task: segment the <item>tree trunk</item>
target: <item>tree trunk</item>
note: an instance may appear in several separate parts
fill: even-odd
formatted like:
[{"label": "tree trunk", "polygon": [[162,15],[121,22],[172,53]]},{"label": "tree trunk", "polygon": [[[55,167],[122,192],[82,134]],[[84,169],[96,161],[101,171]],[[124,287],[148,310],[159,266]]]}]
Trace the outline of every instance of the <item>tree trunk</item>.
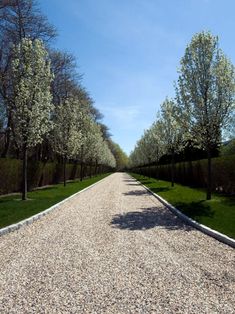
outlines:
[{"label": "tree trunk", "polygon": [[83,179],[83,146],[82,144],[81,151],[81,161],[80,176],[80,181],[84,180]]},{"label": "tree trunk", "polygon": [[90,179],[92,176],[92,161],[90,164]]},{"label": "tree trunk", "polygon": [[98,163],[96,159],[95,166],[95,175],[97,175],[97,171]]},{"label": "tree trunk", "polygon": [[27,150],[26,146],[24,146],[23,151],[23,176],[22,193],[22,200],[27,200]]},{"label": "tree trunk", "polygon": [[212,183],[212,179],[211,164],[211,149],[209,148],[207,152],[208,161],[207,174],[207,197],[206,195],[207,200],[210,200],[211,198]]},{"label": "tree trunk", "polygon": [[83,179],[83,161],[81,161],[80,175],[80,181],[84,180]]},{"label": "tree trunk", "polygon": [[148,177],[152,177],[150,169],[150,163],[148,166]]},{"label": "tree trunk", "polygon": [[7,130],[5,132],[5,138],[4,145],[4,149],[1,155],[2,158],[6,158],[7,155],[9,150],[10,142],[10,131],[7,127]]},{"label": "tree trunk", "polygon": [[174,155],[174,151],[172,151],[172,155],[171,158],[172,156],[171,161],[171,186],[174,187],[174,174],[175,170],[174,172],[175,168]]},{"label": "tree trunk", "polygon": [[64,188],[66,185],[66,157],[63,157],[63,174]]},{"label": "tree trunk", "polygon": [[156,168],[156,179],[159,180],[159,165],[157,163]]}]

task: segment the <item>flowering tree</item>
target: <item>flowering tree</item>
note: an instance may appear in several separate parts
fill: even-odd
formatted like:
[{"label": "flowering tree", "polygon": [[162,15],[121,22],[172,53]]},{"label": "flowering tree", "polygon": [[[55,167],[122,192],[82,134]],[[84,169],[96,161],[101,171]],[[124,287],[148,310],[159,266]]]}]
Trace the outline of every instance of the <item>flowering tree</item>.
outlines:
[{"label": "flowering tree", "polygon": [[92,164],[97,160],[99,152],[100,152],[99,148],[102,141],[102,134],[100,128],[100,126],[96,123],[95,123],[93,119],[89,118],[87,121],[86,134],[84,134],[83,143],[83,161],[90,164],[90,175],[91,177],[91,172]]},{"label": "flowering tree", "polygon": [[4,125],[3,129],[4,143],[4,148],[1,154],[2,157],[6,157],[12,144],[12,127],[11,96],[12,92],[11,83],[12,79],[11,74],[11,68],[9,67],[12,57],[12,47],[18,45],[23,38],[40,39],[48,45],[49,41],[56,36],[56,32],[53,26],[48,21],[46,17],[41,13],[36,0],[0,0],[0,79],[0,102],[4,109]]},{"label": "flowering tree", "polygon": [[47,53],[42,42],[43,41],[24,38],[20,43],[13,48],[11,65],[12,79],[12,86],[11,109],[14,128],[13,133],[14,138],[19,150],[23,152],[23,182],[22,199],[27,200],[27,157],[28,149],[36,145],[41,142],[43,137],[51,128],[50,114],[53,108],[51,101],[50,85],[52,80],[52,75],[50,69],[50,64]]},{"label": "flowering tree", "polygon": [[160,158],[165,154],[171,154],[172,158],[171,172],[172,186],[174,186],[174,157],[175,153],[179,151],[182,147],[183,139],[183,135],[182,128],[179,122],[180,117],[179,115],[179,111],[175,103],[171,100],[166,99],[161,106],[161,111],[158,119],[153,123],[149,129],[145,130],[143,135],[137,144],[134,150],[130,156],[131,166],[145,165],[149,165],[154,162],[159,162]]},{"label": "flowering tree", "polygon": [[211,199],[211,186],[212,182],[211,171],[211,153],[214,148],[217,148],[221,140],[222,129],[229,121],[230,114],[233,108],[234,100],[235,83],[234,76],[234,67],[218,46],[218,38],[207,32],[204,32],[194,35],[191,42],[187,47],[184,55],[181,61],[181,67],[179,73],[178,86],[176,87],[178,103],[184,113],[188,127],[192,137],[195,138],[198,144],[207,151],[208,161],[207,190],[207,199]]},{"label": "flowering tree", "polygon": [[161,115],[160,121],[158,123],[158,131],[162,141],[165,148],[166,153],[171,154],[171,182],[172,188],[174,185],[174,178],[175,158],[175,153],[179,152],[182,148],[183,142],[183,138],[184,134],[181,126],[180,119],[180,114],[177,106],[173,100],[166,99],[163,103],[162,102],[160,115]]},{"label": "flowering tree", "polygon": [[116,162],[115,158],[110,149],[106,140],[103,140],[102,145],[100,147],[100,151],[99,158],[100,164],[110,166],[108,167],[115,168],[116,164]]},{"label": "flowering tree", "polygon": [[81,115],[80,105],[77,99],[72,98],[68,98],[61,104],[56,106],[53,119],[54,123],[52,141],[54,149],[63,159],[63,167],[64,187],[66,184],[66,165],[67,159],[73,157],[80,148],[82,144],[82,136],[81,129],[79,126]]}]

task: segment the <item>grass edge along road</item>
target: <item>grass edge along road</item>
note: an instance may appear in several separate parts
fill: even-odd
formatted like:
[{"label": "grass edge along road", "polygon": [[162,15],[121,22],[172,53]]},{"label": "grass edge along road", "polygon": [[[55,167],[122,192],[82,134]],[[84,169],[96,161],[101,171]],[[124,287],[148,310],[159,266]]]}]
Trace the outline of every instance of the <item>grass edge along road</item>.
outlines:
[{"label": "grass edge along road", "polygon": [[133,173],[129,174],[139,181],[153,192],[157,194],[188,216],[196,221],[222,233],[230,237],[235,239],[235,196],[226,196],[214,193],[209,201],[205,200],[205,191],[202,189],[193,188],[177,184],[172,188],[170,182],[147,177]]},{"label": "grass edge along road", "polygon": [[28,193],[28,201],[21,201],[21,195],[17,194],[6,196],[0,198],[0,228],[5,227],[23,220],[43,211],[70,196],[101,180],[109,175],[109,173],[96,176],[82,181],[78,181],[78,180],[67,183],[65,188],[62,183],[38,190],[33,191]]}]

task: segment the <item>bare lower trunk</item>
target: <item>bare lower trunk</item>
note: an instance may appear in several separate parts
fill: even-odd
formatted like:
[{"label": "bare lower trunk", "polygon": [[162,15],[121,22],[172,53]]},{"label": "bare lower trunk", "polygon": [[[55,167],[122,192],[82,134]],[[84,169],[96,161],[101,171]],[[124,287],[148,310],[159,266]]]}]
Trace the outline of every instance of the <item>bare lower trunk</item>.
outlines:
[{"label": "bare lower trunk", "polygon": [[97,170],[98,164],[96,159],[95,166],[95,175],[97,175]]},{"label": "bare lower trunk", "polygon": [[207,154],[208,159],[207,176],[207,197],[206,195],[207,200],[210,200],[211,198],[212,183],[212,179],[211,164],[211,151],[212,150],[208,149]]},{"label": "bare lower trunk", "polygon": [[174,172],[175,168],[174,154],[174,150],[172,153],[171,164],[171,186],[174,187],[174,174],[175,170]]},{"label": "bare lower trunk", "polygon": [[83,181],[83,166],[84,166],[82,161],[81,160],[81,164],[80,175],[80,181]]},{"label": "bare lower trunk", "polygon": [[6,158],[7,155],[9,150],[10,142],[10,130],[6,130],[5,132],[5,136],[4,147],[3,151],[1,155],[2,158]]},{"label": "bare lower trunk", "polygon": [[90,165],[90,169],[89,173],[90,175],[90,179],[92,176],[92,162]]},{"label": "bare lower trunk", "polygon": [[64,188],[66,185],[66,157],[63,157],[63,176]]},{"label": "bare lower trunk", "polygon": [[27,200],[27,149],[25,146],[23,149],[23,176],[22,193],[22,200]]}]

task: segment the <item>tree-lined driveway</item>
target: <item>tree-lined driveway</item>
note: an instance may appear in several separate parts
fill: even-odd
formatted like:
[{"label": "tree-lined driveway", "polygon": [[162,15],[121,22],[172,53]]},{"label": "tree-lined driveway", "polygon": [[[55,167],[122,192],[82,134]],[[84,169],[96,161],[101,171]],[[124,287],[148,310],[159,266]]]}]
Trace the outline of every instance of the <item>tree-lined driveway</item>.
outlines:
[{"label": "tree-lined driveway", "polygon": [[0,238],[0,313],[159,313],[234,313],[235,303],[235,250],[215,240],[184,224],[127,174],[117,173],[111,175],[90,189],[69,200],[59,208],[35,223]]}]

